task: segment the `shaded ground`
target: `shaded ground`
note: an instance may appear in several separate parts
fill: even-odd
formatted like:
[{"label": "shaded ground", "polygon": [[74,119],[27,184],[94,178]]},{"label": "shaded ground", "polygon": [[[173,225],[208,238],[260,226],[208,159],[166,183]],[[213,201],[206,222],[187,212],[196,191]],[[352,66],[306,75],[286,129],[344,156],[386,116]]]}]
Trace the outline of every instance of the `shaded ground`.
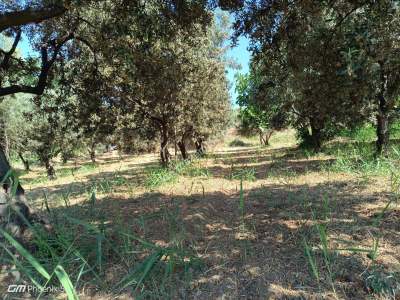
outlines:
[{"label": "shaded ground", "polygon": [[[157,165],[157,155],[145,155],[138,157],[119,157],[110,155],[101,158],[95,167],[62,176],[54,182],[34,182],[40,174],[34,172],[23,177],[29,198],[41,207],[45,193],[52,211],[59,216],[69,215],[79,219],[89,220],[89,214],[101,214],[108,224],[119,223],[143,238],[161,245],[167,245],[179,235],[181,243],[194,250],[204,263],[203,268],[193,270],[190,279],[177,278],[176,285],[167,296],[153,296],[154,298],[209,299],[332,299],[362,299],[380,297],[371,295],[366,287],[363,275],[372,263],[366,252],[332,251],[331,270],[336,297],[333,290],[322,254],[318,247],[320,240],[315,224],[325,224],[330,249],[353,248],[371,249],[375,239],[379,239],[379,255],[375,263],[383,266],[390,271],[400,270],[400,211],[397,205],[392,205],[378,225],[375,221],[378,214],[391,198],[395,197],[391,190],[389,179],[376,177],[366,178],[344,173],[333,173],[328,171],[334,157],[322,155],[306,158],[296,150],[292,132],[283,132],[274,136],[271,141],[272,146],[267,148],[257,146],[229,147],[229,140],[215,149],[209,157],[198,162],[200,166],[208,171],[208,176],[189,177],[181,176],[176,183],[148,189],[144,185],[148,168]],[[319,281],[313,277],[308,259],[305,253],[304,241],[314,246],[317,266],[321,277]],[[87,200],[96,187],[97,198],[95,208],[88,206]],[[244,179],[244,209],[240,205],[240,176]],[[116,266],[110,263],[107,272],[126,272],[123,266]],[[112,297],[103,291],[92,295],[93,299]],[[121,299],[130,298],[127,294],[121,294]],[[68,164],[65,169],[74,167]]]}]

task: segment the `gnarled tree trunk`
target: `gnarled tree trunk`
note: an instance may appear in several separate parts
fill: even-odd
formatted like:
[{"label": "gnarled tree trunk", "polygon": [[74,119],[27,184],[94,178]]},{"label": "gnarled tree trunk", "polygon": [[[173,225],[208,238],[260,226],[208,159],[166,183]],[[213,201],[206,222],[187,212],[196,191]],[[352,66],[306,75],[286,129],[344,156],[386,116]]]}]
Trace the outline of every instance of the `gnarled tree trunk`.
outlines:
[{"label": "gnarled tree trunk", "polygon": [[[14,174],[10,173],[11,167],[3,149],[0,145],[0,181],[4,181],[3,186],[0,186],[0,227],[4,229],[15,237],[24,240],[24,233],[28,227],[27,221],[32,224],[37,223],[43,225],[46,230],[51,230],[51,226],[49,222],[45,217],[38,215],[35,211],[29,204],[25,196],[25,192],[19,181],[15,179]],[[9,179],[4,177],[9,176]],[[17,187],[12,185],[17,184]]]},{"label": "gnarled tree trunk", "polygon": [[[25,192],[20,183],[18,182],[15,190],[15,194],[12,193],[12,183],[10,179],[5,180],[3,185],[0,189],[0,226],[15,236],[19,238],[27,227],[25,220],[32,222],[39,222],[46,225],[46,223],[43,218],[39,218],[30,207],[25,197]],[[9,172],[11,168],[3,149],[0,146],[0,179],[2,181]],[[18,213],[14,212],[18,210]]]}]

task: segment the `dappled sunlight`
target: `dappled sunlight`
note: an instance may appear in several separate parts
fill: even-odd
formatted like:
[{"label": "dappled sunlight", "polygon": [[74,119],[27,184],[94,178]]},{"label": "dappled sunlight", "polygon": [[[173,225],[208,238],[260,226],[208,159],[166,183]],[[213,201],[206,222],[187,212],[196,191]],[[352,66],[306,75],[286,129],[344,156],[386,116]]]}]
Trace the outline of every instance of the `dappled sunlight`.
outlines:
[{"label": "dappled sunlight", "polygon": [[[176,181],[146,188],[150,168],[156,167],[155,155],[100,158],[107,165],[100,164],[90,172],[85,172],[74,177],[65,176],[53,182],[33,185],[28,191],[29,198],[42,204],[44,190],[48,195],[49,207],[53,215],[80,219],[96,226],[106,226],[110,228],[122,225],[127,232],[146,240],[161,248],[171,247],[176,244],[191,248],[207,267],[199,270],[192,270],[189,294],[196,298],[207,299],[226,296],[236,298],[243,292],[256,298],[267,295],[272,298],[331,296],[329,285],[318,287],[311,276],[303,245],[305,238],[310,243],[319,243],[314,229],[317,224],[326,224],[331,247],[339,249],[351,246],[366,249],[372,248],[374,240],[372,221],[392,195],[387,180],[380,178],[369,178],[368,182],[353,174],[328,172],[333,157],[321,155],[306,158],[299,155],[291,148],[262,148],[254,147],[236,150],[231,148],[209,154],[207,158],[192,161],[194,168],[204,170],[200,173],[175,174]],[[357,254],[346,251],[338,251],[335,260],[342,273],[336,284],[344,290],[362,290],[361,278],[351,274],[359,274],[370,264],[366,253],[362,252]],[[382,243],[379,249],[379,262],[392,268],[399,264],[400,240],[397,232],[400,215],[397,209],[386,212],[382,228]],[[243,203],[240,202],[240,183],[243,179]],[[166,257],[160,261],[168,262],[170,258]],[[119,280],[111,276],[108,281]],[[351,258],[351,266],[345,264]],[[324,262],[317,260],[321,268]],[[111,261],[108,269],[113,270]]]}]

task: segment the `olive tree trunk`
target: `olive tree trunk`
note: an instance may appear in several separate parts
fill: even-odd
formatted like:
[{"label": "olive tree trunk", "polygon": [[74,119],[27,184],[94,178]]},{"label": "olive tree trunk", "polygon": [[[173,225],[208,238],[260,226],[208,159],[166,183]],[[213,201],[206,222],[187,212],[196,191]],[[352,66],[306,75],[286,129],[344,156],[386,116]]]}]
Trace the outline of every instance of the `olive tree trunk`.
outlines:
[{"label": "olive tree trunk", "polygon": [[[0,180],[3,180],[4,178],[10,170],[11,168],[5,153],[2,147],[0,147],[0,175],[1,179]],[[24,196],[25,192],[20,183],[19,182],[16,191],[16,196]],[[4,189],[8,190],[7,184],[6,182],[3,186]]]},{"label": "olive tree trunk", "polygon": [[315,119],[311,119],[310,122],[311,131],[310,140],[311,146],[315,152],[320,152],[322,147],[322,133],[321,126],[318,125]]},{"label": "olive tree trunk", "polygon": [[49,158],[46,158],[44,162],[47,173],[49,179],[52,180],[56,178],[56,173],[53,164]]},{"label": "olive tree trunk", "polygon": [[196,152],[200,157],[205,155],[206,151],[204,144],[204,142],[202,138],[197,138],[195,142]]},{"label": "olive tree trunk", "polygon": [[92,143],[89,150],[90,160],[91,158],[92,163],[96,163],[96,144],[94,143]]},{"label": "olive tree trunk", "polygon": [[380,90],[377,96],[378,103],[377,122],[376,132],[377,136],[376,147],[376,156],[385,155],[387,154],[388,147],[390,135],[389,128],[389,107],[388,100],[385,96],[387,89],[387,77],[383,69],[383,62],[380,63],[381,75],[380,74],[381,83]]},{"label": "olive tree trunk", "polygon": [[182,159],[186,160],[188,159],[188,155],[185,142],[183,139],[180,142],[179,140],[177,144],[182,156]]},{"label": "olive tree trunk", "polygon": [[170,158],[170,154],[168,150],[169,137],[168,133],[168,129],[166,125],[164,123],[161,127],[161,135],[160,154],[161,162],[164,167],[167,167],[169,164]]},{"label": "olive tree trunk", "polygon": [[[44,224],[48,223],[42,218],[38,217],[29,205],[25,197],[25,192],[20,183],[18,182],[14,193],[11,184],[12,184],[11,180],[5,180],[3,184],[0,188],[0,226],[13,235],[18,238],[22,236],[27,227],[26,221],[31,222],[38,222]],[[11,168],[6,156],[2,147],[0,147],[0,177],[3,181],[11,169]]]}]

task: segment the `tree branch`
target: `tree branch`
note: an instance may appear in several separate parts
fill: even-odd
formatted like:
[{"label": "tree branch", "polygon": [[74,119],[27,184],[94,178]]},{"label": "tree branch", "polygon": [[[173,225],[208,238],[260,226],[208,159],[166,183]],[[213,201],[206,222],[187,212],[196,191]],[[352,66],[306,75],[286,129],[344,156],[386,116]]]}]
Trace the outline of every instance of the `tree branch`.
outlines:
[{"label": "tree branch", "polygon": [[4,52],[4,57],[2,62],[0,66],[0,69],[2,69],[4,70],[8,68],[10,59],[14,53],[19,42],[21,38],[21,34],[22,34],[21,30],[18,28],[16,31],[16,35],[13,43],[10,50],[8,52]]},{"label": "tree branch", "polygon": [[48,55],[47,45],[41,47],[41,71],[36,86],[28,86],[20,84],[16,84],[6,87],[0,88],[0,97],[17,93],[27,93],[39,95],[42,95],[44,91],[47,84],[47,80],[49,72],[57,57],[63,45],[74,37],[74,33],[70,33],[62,37],[58,42],[53,40],[47,44],[54,45],[53,54],[49,60]]},{"label": "tree branch", "polygon": [[23,10],[17,11],[7,12],[0,14],[0,32],[11,27],[24,25],[32,23],[39,23],[45,20],[60,16],[66,12],[67,8],[63,5],[54,5],[56,6],[46,7],[35,9],[30,8]]}]

